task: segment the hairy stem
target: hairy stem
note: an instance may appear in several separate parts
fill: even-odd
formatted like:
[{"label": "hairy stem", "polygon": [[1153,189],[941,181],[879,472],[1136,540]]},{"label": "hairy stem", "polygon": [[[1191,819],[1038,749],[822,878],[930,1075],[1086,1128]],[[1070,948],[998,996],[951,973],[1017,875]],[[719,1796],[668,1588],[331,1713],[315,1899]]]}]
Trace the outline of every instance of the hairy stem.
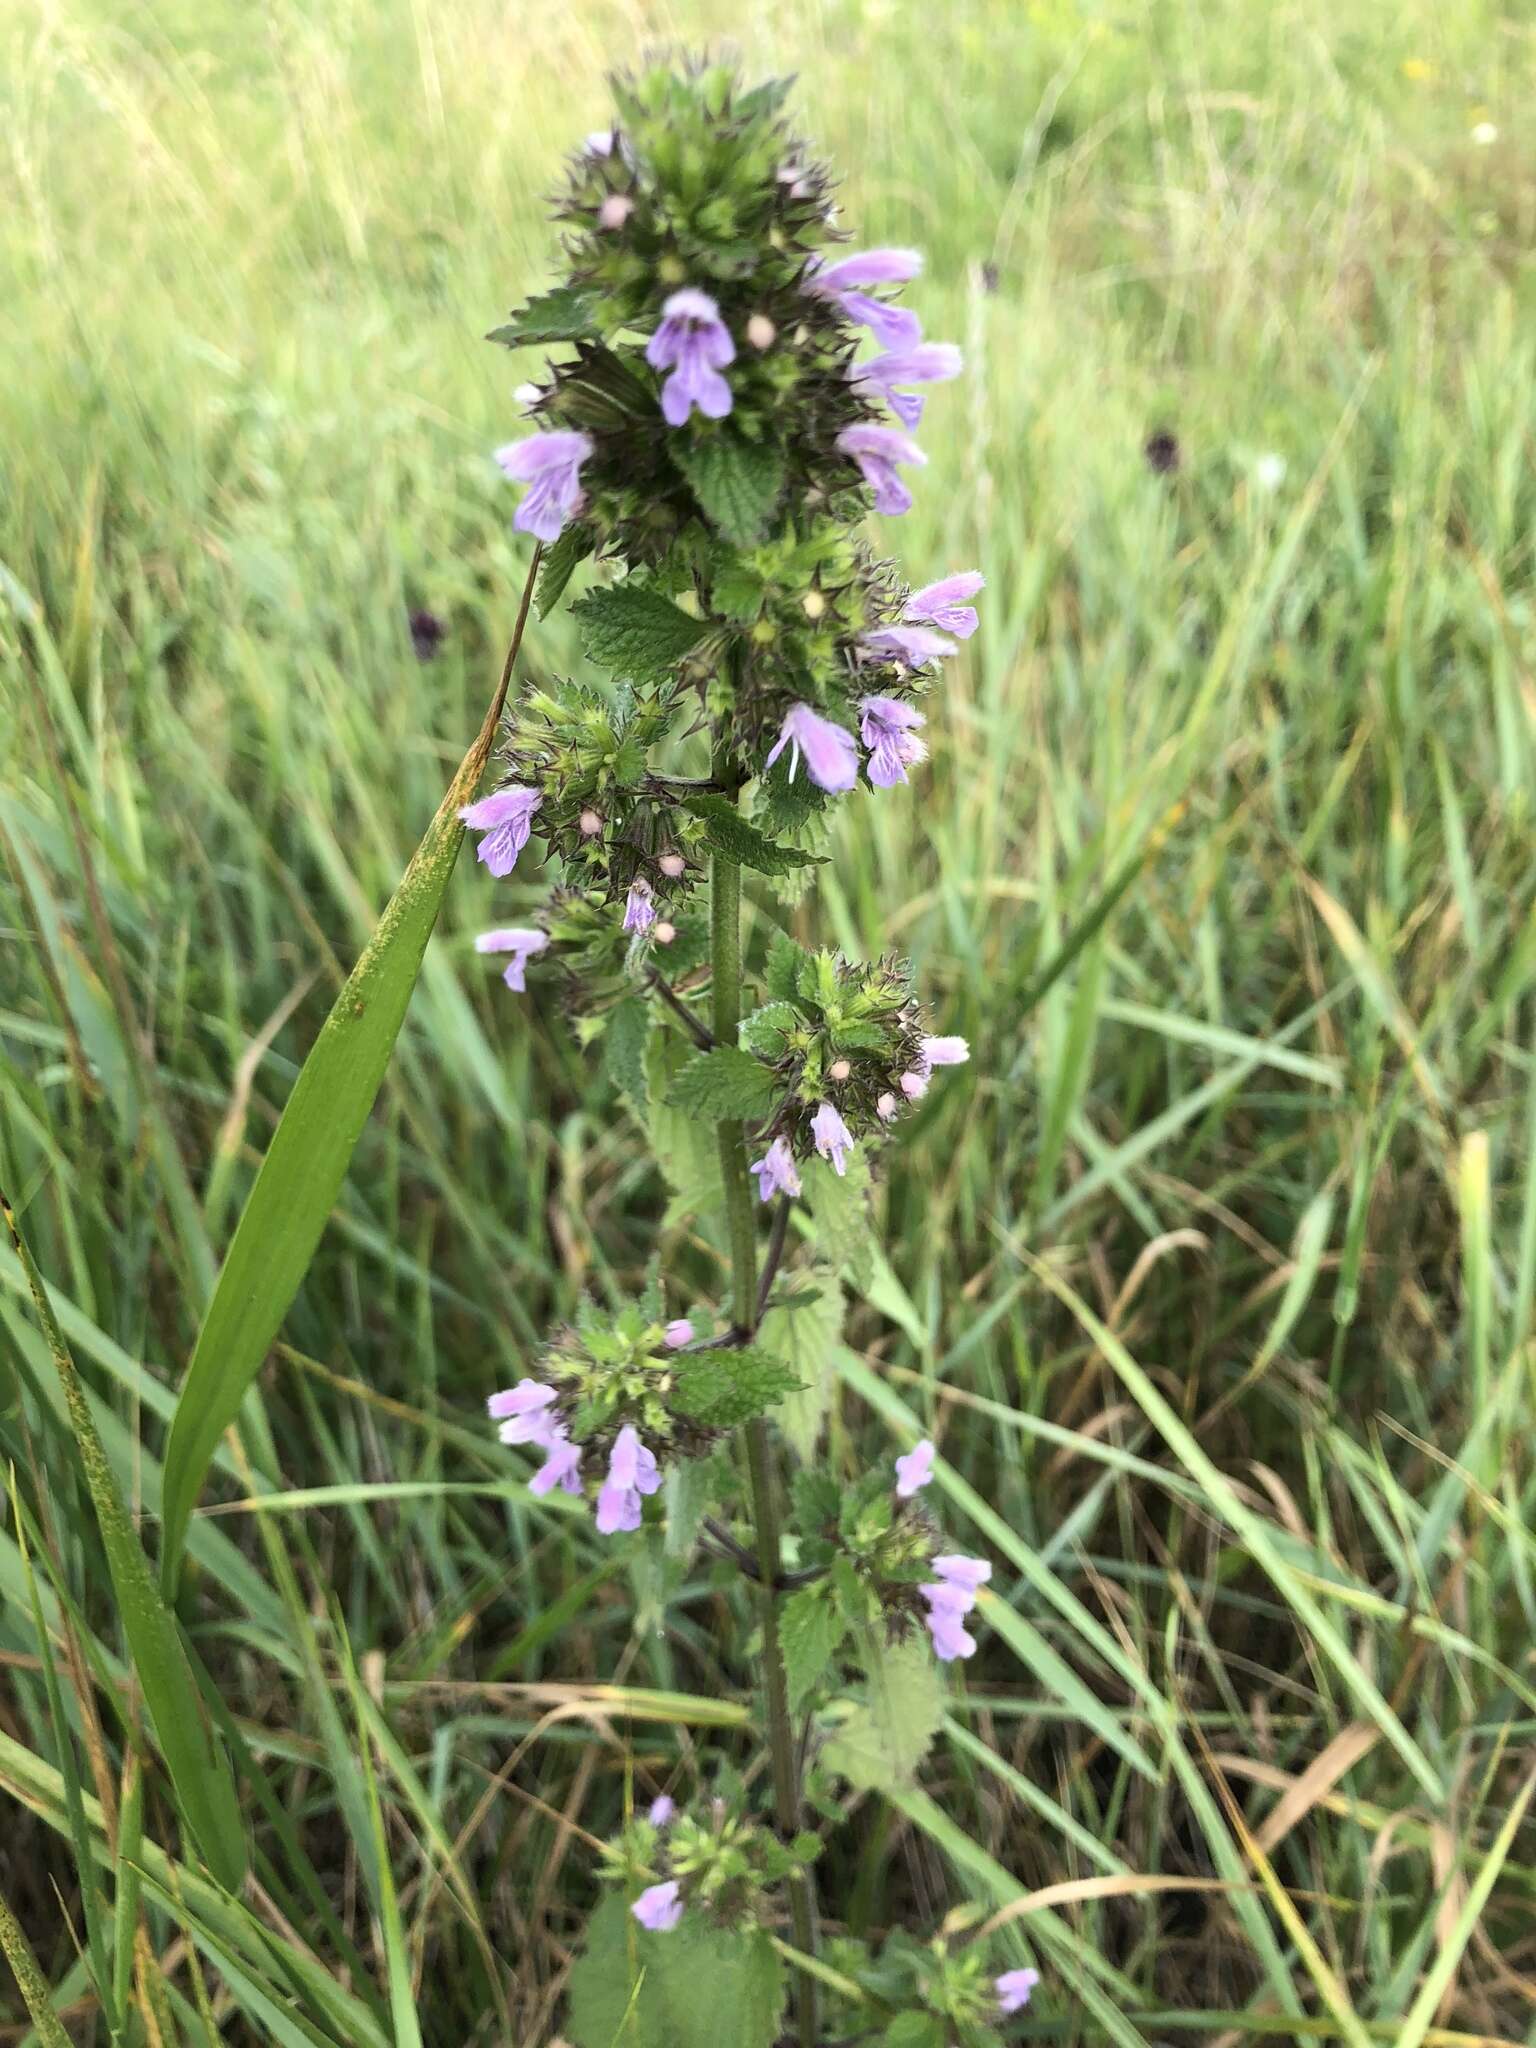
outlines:
[{"label": "hairy stem", "polygon": [[[777,1825],[786,1841],[799,1830],[801,1809],[798,1756],[779,1641],[778,1610],[781,1538],[768,1429],[761,1416],[747,1425],[745,1436],[757,1558],[764,1673],[765,1710]],[[717,1127],[732,1276],[732,1316],[737,1329],[750,1336],[759,1314],[752,1191],[742,1122],[728,1120]],[[741,1011],[742,960],[740,922],[741,882],[739,865],[716,853],[711,871],[712,1032],[717,1045],[736,1045]],[[792,1923],[797,1946],[808,1955],[815,1949],[815,1916],[811,1874],[802,1870],[788,1884]],[[816,2048],[816,1986],[803,1970],[796,1975],[796,2019],[800,2048]]]}]

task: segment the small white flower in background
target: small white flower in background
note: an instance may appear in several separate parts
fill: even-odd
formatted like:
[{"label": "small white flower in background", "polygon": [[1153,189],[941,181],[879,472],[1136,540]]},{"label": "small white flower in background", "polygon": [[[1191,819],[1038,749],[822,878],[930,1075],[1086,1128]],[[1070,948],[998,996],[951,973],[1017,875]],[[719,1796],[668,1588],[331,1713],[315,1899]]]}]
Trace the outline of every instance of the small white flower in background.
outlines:
[{"label": "small white flower in background", "polygon": [[1498,127],[1490,121],[1484,120],[1475,124],[1470,131],[1470,138],[1473,144],[1480,147],[1489,147],[1498,140],[1499,132]]},{"label": "small white flower in background", "polygon": [[525,412],[530,408],[537,404],[542,395],[540,387],[533,383],[523,383],[514,388],[513,397],[519,408]]},{"label": "small white flower in background", "polygon": [[1258,456],[1253,467],[1253,481],[1258,488],[1265,492],[1277,491],[1283,483],[1287,473],[1287,460],[1278,453],[1271,452]]}]

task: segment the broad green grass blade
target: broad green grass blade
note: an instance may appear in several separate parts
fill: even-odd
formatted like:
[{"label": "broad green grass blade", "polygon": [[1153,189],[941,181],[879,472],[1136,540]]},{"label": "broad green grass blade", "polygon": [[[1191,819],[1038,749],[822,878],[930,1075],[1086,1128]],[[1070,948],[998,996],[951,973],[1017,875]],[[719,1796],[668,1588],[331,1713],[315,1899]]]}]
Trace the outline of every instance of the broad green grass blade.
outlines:
[{"label": "broad green grass blade", "polygon": [[53,1314],[49,1298],[7,1200],[0,1194],[0,1204],[16,1255],[20,1260],[62,1384],[132,1658],[181,1814],[191,1835],[218,1881],[232,1893],[242,1888],[246,1869],[245,1833],[233,1776],[207,1716],[189,1655],[171,1613],[161,1599],[92,1418],[86,1393]]},{"label": "broad green grass blade", "polygon": [[464,835],[457,811],[472,798],[489,757],[526,619],[539,557],[536,549],[503,675],[478,737],[468,751],[375,931],[327,1018],[290,1095],[231,1242],[183,1384],[166,1453],[161,1578],[173,1590],[189,1521],[207,1468],[282,1322],[314,1254],[383,1080]]}]

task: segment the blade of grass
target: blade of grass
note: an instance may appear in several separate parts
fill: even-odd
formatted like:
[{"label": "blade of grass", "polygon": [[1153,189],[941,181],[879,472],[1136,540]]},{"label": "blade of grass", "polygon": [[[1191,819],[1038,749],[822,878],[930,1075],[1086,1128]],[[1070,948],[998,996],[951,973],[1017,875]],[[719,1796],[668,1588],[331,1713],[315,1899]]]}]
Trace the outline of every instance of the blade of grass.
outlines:
[{"label": "blade of grass", "polygon": [[309,1266],[384,1077],[465,831],[456,813],[473,795],[488,760],[527,618],[539,559],[536,548],[501,679],[477,738],[465,756],[385,912],[315,1041],[291,1092],[225,1257],[181,1390],[166,1452],[161,1568],[166,1591],[174,1591],[191,1513],[216,1445],[235,1417]]}]

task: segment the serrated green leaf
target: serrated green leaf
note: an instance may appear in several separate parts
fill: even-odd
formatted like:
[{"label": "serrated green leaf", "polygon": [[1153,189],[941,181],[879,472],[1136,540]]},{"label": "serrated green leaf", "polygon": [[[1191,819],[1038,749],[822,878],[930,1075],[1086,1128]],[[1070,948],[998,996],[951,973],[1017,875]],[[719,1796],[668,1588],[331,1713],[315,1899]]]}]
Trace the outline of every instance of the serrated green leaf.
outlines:
[{"label": "serrated green leaf", "polygon": [[802,970],[813,957],[780,928],[775,930],[770,941],[764,976],[767,993],[776,1003],[791,1004],[798,994]]},{"label": "serrated green leaf", "polygon": [[889,1648],[871,1636],[868,1647],[868,1681],[861,1698],[843,1720],[822,1754],[827,1766],[859,1789],[895,1790],[911,1783],[944,1718],[946,1688],[925,1643],[913,1639]]},{"label": "serrated green leaf", "polygon": [[576,568],[594,551],[595,538],[586,527],[573,524],[565,527],[555,541],[545,552],[536,591],[535,606],[541,619],[547,619],[559,602]]},{"label": "serrated green leaf", "polygon": [[780,1644],[792,1711],[797,1713],[826,1672],[845,1633],[844,1620],[823,1586],[817,1584],[790,1595],[779,1610]]},{"label": "serrated green leaf", "polygon": [[585,294],[573,287],[563,286],[534,298],[510,315],[507,322],[489,332],[486,339],[510,347],[541,345],[594,337],[600,332],[595,307]]},{"label": "serrated green leaf", "polygon": [[747,442],[725,430],[689,447],[679,449],[676,458],[685,475],[695,499],[709,524],[733,545],[750,545],[761,537],[780,499],[784,483],[784,463],[775,448]]},{"label": "serrated green leaf", "polygon": [[777,1059],[784,1052],[786,1034],[794,1028],[799,1020],[795,1009],[788,1002],[772,1002],[757,1009],[744,1020],[741,1029],[742,1042],[750,1050],[767,1059]]},{"label": "serrated green leaf", "polygon": [[813,1281],[812,1288],[791,1295],[787,1303],[772,1308],[762,1320],[758,1336],[765,1347],[784,1360],[802,1381],[800,1390],[786,1398],[778,1411],[778,1423],[803,1465],[810,1462],[825,1422],[836,1383],[836,1357],[843,1324],[844,1300],[835,1272],[812,1269],[797,1274],[795,1279]]},{"label": "serrated green leaf", "polygon": [[873,1275],[873,1243],[870,1210],[871,1173],[864,1151],[857,1147],[848,1157],[844,1174],[839,1177],[829,1163],[818,1158],[807,1162],[802,1175],[804,1194],[811,1216],[812,1237],[819,1254],[834,1271],[847,1271],[860,1291],[867,1291]]},{"label": "serrated green leaf", "polygon": [[679,1412],[707,1428],[731,1428],[755,1418],[800,1385],[794,1374],[782,1361],[752,1345],[735,1349],[709,1350],[684,1356],[678,1361],[673,1404]]},{"label": "serrated green leaf", "polygon": [[571,608],[580,625],[585,655],[598,666],[639,683],[662,678],[701,640],[707,625],[680,608],[659,592],[625,582],[589,592]]},{"label": "serrated green leaf", "polygon": [[692,1048],[681,1044],[677,1033],[658,1029],[651,1032],[645,1055],[649,1103],[646,1122],[651,1148],[662,1173],[675,1192],[665,1218],[667,1226],[692,1214],[718,1211],[722,1202],[719,1147],[714,1127],[672,1107],[667,1099],[673,1078],[683,1063],[692,1056]]},{"label": "serrated green leaf", "polygon": [[835,1478],[828,1472],[809,1465],[802,1465],[794,1472],[791,1482],[791,1497],[796,1531],[803,1538],[810,1538],[836,1522],[841,1501],[841,1490]]},{"label": "serrated green leaf", "polygon": [[653,1020],[650,1003],[638,996],[621,999],[609,1016],[604,1036],[604,1060],[609,1077],[628,1097],[642,1117],[647,1105],[646,1051]]},{"label": "serrated green leaf", "polygon": [[667,1097],[672,1106],[712,1123],[761,1118],[768,1110],[776,1093],[774,1075],[756,1056],[737,1047],[719,1046],[695,1056],[678,1071]]},{"label": "serrated green leaf", "polygon": [[736,806],[719,795],[705,795],[688,798],[685,807],[704,823],[709,847],[741,865],[768,876],[781,875],[810,865],[825,864],[825,857],[773,841],[742,817]]},{"label": "serrated green leaf", "polygon": [[578,2048],[737,2048],[773,2048],[785,2002],[782,1965],[762,1930],[730,1931],[714,1927],[702,1913],[686,1913],[675,1931],[654,1935],[639,1928],[622,1897],[611,1895],[601,1903],[590,1919],[583,1953],[571,1973],[566,2031]]}]

